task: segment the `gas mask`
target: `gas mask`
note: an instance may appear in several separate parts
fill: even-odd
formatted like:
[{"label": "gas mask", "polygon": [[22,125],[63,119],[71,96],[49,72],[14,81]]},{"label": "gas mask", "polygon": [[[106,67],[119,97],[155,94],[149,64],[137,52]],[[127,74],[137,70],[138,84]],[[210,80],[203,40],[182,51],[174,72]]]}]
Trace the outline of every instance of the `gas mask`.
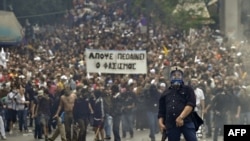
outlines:
[{"label": "gas mask", "polygon": [[171,84],[172,88],[176,88],[177,89],[184,83],[183,78],[183,72],[180,70],[173,70],[175,71],[171,71],[170,77],[171,81]]}]

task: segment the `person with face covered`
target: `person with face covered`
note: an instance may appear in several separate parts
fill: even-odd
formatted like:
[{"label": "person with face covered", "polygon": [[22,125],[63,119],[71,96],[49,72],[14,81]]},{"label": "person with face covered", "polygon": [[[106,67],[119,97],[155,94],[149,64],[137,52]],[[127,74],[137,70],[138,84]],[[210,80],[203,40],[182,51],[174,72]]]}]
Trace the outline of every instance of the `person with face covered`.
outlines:
[{"label": "person with face covered", "polygon": [[88,119],[90,114],[94,113],[90,103],[89,96],[90,94],[86,86],[85,86],[80,85],[76,87],[77,98],[75,101],[73,111],[74,120],[75,122],[78,126],[80,130],[78,136],[77,135],[76,130],[74,130],[73,140],[76,141],[86,141],[87,129],[87,127],[89,123]]},{"label": "person with face covered", "polygon": [[221,80],[217,80],[215,84],[216,84],[216,86],[213,91],[213,92],[215,96],[212,101],[211,106],[212,104],[212,109],[214,114],[213,115],[214,123],[213,140],[213,141],[217,141],[218,139],[220,129],[223,129],[223,125],[226,124],[227,115],[228,107],[228,103],[225,101],[229,101],[229,97],[226,90],[225,91],[225,86],[222,80],[220,79]]},{"label": "person with face covered", "polygon": [[151,86],[150,84],[148,95],[146,97],[146,103],[147,111],[146,116],[147,114],[148,123],[150,131],[149,136],[151,139],[151,141],[155,141],[156,140],[155,138],[155,134],[159,132],[159,128],[157,120],[158,120],[157,117],[158,112],[157,114],[159,107],[158,108],[159,99],[161,94],[157,88],[157,86],[153,84]]},{"label": "person with face covered", "polygon": [[[94,93],[95,98],[95,102],[93,108],[94,113],[93,117],[94,115],[94,120],[93,124],[94,130],[96,137],[95,141],[104,141],[104,131],[103,127],[104,123],[104,115],[105,117],[104,108],[104,104],[102,96],[102,92],[99,90],[95,90]],[[101,137],[101,139],[99,139],[99,138],[99,133]]]},{"label": "person with face covered", "polygon": [[122,113],[123,105],[123,98],[121,96],[120,89],[119,91],[119,86],[115,84],[111,86],[112,101],[111,99],[112,105],[111,110],[112,112],[110,113],[113,118],[113,124],[112,128],[114,137],[114,141],[121,141],[120,132],[121,117]]},{"label": "person with face covered", "polygon": [[168,141],[179,141],[182,133],[186,141],[197,141],[195,125],[192,119],[192,113],[196,105],[196,101],[195,94],[193,88],[189,86],[184,84],[183,77],[183,72],[181,68],[176,66],[172,67],[171,66],[170,74],[171,84],[170,82],[170,87],[164,92],[159,101],[158,119],[160,128],[162,132],[167,135]]}]

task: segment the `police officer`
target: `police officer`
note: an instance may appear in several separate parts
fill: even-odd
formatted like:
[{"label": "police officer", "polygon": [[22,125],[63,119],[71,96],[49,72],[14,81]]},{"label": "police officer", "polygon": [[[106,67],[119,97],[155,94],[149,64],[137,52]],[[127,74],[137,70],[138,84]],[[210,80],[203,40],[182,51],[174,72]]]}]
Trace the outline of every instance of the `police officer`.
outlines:
[{"label": "police officer", "polygon": [[196,100],[194,90],[190,86],[184,85],[183,78],[183,71],[180,67],[174,66],[175,67],[171,67],[170,74],[171,84],[169,88],[164,92],[159,101],[159,109],[158,114],[159,124],[161,131],[167,132],[168,137],[168,141],[180,141],[180,137],[182,133],[183,134],[186,141],[197,141],[195,126],[193,122],[191,117],[191,113],[194,109],[196,104]]}]

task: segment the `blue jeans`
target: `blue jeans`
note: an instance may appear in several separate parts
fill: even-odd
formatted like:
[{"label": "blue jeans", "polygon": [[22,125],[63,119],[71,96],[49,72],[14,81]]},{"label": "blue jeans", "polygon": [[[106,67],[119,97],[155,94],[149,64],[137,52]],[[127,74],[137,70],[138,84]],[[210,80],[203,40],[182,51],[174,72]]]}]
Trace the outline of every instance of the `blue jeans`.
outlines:
[{"label": "blue jeans", "polygon": [[167,132],[168,136],[168,141],[180,141],[181,132],[183,134],[186,141],[197,141],[196,133],[194,124],[193,122],[189,122],[187,123],[183,123],[185,124],[181,127],[174,127],[167,130],[168,134]]},{"label": "blue jeans", "polygon": [[131,137],[133,137],[133,129],[134,123],[133,125],[134,121],[133,122],[134,118],[133,120],[133,114],[131,113],[126,113],[122,115],[122,129],[123,137],[126,137],[126,132],[128,131],[129,132]]},{"label": "blue jeans", "polygon": [[112,116],[111,116],[108,114],[106,114],[104,122],[104,128],[106,135],[106,137],[111,137],[111,132],[112,120]]},{"label": "blue jeans", "polygon": [[155,140],[155,134],[159,132],[158,119],[158,113],[156,112],[152,112],[148,111],[147,113],[148,123],[150,131],[149,136],[151,139],[151,140]]},{"label": "blue jeans", "polygon": [[24,110],[19,110],[17,111],[18,117],[19,121],[18,119],[19,125],[19,130],[22,131],[24,130],[22,129],[27,130],[28,130],[27,125],[27,111],[28,113],[27,109],[22,109]]},{"label": "blue jeans", "polygon": [[0,112],[0,114],[1,112],[0,117],[1,115],[4,123],[5,130],[7,128],[6,125],[7,124],[6,119],[6,109],[4,109]]}]

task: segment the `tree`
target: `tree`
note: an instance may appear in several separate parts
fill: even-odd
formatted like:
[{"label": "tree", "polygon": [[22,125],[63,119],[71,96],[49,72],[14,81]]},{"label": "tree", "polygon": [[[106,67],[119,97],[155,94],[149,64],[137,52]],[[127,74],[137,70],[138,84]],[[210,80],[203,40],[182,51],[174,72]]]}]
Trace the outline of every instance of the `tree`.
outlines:
[{"label": "tree", "polygon": [[57,21],[61,16],[57,16],[59,15],[63,15],[66,10],[71,8],[71,1],[73,0],[41,0],[37,1],[31,0],[25,0],[25,2],[21,0],[14,0],[16,1],[12,1],[13,10],[19,19],[21,23],[24,23],[26,19],[30,19],[28,20],[32,23],[49,24],[57,23]]},{"label": "tree", "polygon": [[[177,13],[173,14],[173,12],[176,8],[178,4],[182,5],[188,2],[192,4],[190,5],[200,2],[202,2],[202,0],[153,0],[134,0],[133,3],[133,12],[135,13],[142,13],[148,15],[153,15],[152,19],[168,26],[178,26],[178,28],[183,29],[188,29],[191,27],[198,27],[204,24],[205,21],[206,23],[208,19],[200,15],[194,14],[198,12],[202,10],[203,9],[198,9],[198,11],[194,11],[193,9],[185,10],[183,9],[178,11]],[[139,12],[138,11],[139,8]]]}]

